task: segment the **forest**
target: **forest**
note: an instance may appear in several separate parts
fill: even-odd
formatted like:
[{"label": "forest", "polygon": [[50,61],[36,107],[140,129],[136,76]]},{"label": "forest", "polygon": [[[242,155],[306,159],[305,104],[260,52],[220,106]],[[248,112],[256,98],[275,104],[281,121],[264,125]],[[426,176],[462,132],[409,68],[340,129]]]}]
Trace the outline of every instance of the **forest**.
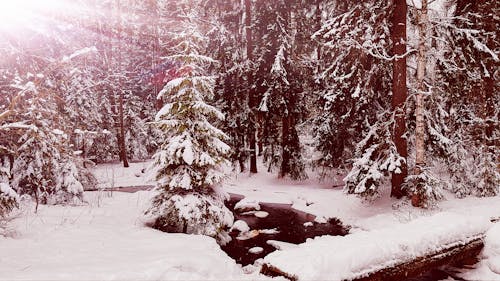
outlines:
[{"label": "forest", "polygon": [[90,204],[86,194],[117,186],[103,186],[96,169],[112,164],[127,172],[139,163],[150,163],[139,172],[151,174],[151,180],[142,184],[155,186],[143,211],[153,228],[169,232],[208,235],[223,245],[229,238],[227,230],[235,226],[232,210],[227,209],[228,192],[239,193],[226,187],[229,177],[256,179],[265,175],[292,185],[308,182],[343,191],[335,203],[359,199],[368,210],[384,199],[417,212],[430,212],[452,200],[498,200],[500,191],[500,133],[499,54],[500,5],[495,0],[369,0],[351,1],[329,0],[174,0],[23,0],[0,2],[0,232],[28,206],[31,213],[53,206],[68,208]]}]

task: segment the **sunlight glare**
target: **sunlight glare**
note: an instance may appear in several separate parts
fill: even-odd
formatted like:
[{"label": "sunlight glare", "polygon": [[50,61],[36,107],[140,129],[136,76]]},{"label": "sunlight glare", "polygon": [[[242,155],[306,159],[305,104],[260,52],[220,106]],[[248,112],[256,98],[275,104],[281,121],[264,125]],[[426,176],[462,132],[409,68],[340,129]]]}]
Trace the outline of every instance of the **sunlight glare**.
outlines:
[{"label": "sunlight glare", "polygon": [[23,25],[33,23],[42,17],[45,13],[61,11],[64,7],[64,0],[0,0],[0,29],[7,30],[14,29]]}]

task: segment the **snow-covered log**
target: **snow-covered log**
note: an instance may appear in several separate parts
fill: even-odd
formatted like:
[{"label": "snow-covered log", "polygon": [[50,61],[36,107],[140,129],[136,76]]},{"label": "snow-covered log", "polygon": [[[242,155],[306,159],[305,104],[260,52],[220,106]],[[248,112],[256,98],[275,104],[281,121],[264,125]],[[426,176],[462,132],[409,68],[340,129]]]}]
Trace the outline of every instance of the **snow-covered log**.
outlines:
[{"label": "snow-covered log", "polygon": [[324,236],[316,238],[296,247],[275,252],[265,257],[262,273],[273,276],[283,276],[292,280],[399,280],[422,273],[432,268],[472,258],[478,254],[482,248],[484,235],[491,225],[487,218],[469,217],[451,213],[441,213],[436,215],[417,219],[409,223],[383,229],[359,232],[343,237]]}]

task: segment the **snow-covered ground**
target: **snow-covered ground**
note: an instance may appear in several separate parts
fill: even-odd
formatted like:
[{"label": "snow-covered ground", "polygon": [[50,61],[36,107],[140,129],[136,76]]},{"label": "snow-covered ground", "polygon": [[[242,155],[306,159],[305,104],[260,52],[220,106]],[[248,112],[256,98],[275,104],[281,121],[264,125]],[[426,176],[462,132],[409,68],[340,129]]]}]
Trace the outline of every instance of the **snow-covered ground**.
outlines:
[{"label": "snow-covered ground", "polygon": [[152,177],[150,177],[148,168],[152,162],[135,162],[129,163],[130,167],[125,169],[120,163],[106,164],[99,165],[93,168],[92,171],[98,180],[98,188],[112,188],[121,187],[138,186],[153,185]]},{"label": "snow-covered ground", "polygon": [[256,279],[255,276],[245,275],[240,267],[222,251],[213,239],[199,235],[168,234],[145,227],[141,217],[150,196],[151,192],[126,193],[114,192],[111,198],[107,193],[92,192],[85,194],[89,204],[84,206],[71,207],[51,206],[40,206],[37,214],[33,213],[33,206],[29,205],[10,226],[9,238],[0,236],[0,280],[179,280],[231,280]]},{"label": "snow-covered ground", "polygon": [[[18,217],[10,223],[7,237],[0,236],[0,280],[197,280],[245,280],[267,279],[257,273],[248,274],[221,250],[213,239],[200,236],[162,233],[145,226],[142,215],[153,192],[142,191],[135,193],[114,192],[111,197],[108,192],[86,192],[88,205],[72,207],[52,206],[40,206],[38,214],[33,213],[34,205],[24,205]],[[229,192],[245,195],[245,202],[267,202],[292,204],[294,208],[316,215],[318,221],[331,217],[335,217],[352,226],[352,232],[372,231],[409,222],[420,217],[426,217],[445,211],[456,215],[478,216],[487,219],[500,217],[500,197],[455,199],[451,196],[436,208],[431,210],[416,209],[401,201],[392,199],[386,194],[374,202],[365,202],[354,196],[346,196],[340,188],[332,188],[333,182],[320,182],[314,179],[299,182],[277,179],[275,175],[267,173],[261,166],[260,173],[256,175],[242,174],[228,178],[223,187]],[[150,165],[146,163],[132,163],[131,168],[125,169],[118,164],[99,165],[94,170],[102,187],[119,187],[152,185],[147,174],[141,171]],[[465,280],[500,280],[500,228],[497,223],[488,233],[483,258],[476,269],[463,272]]]},{"label": "snow-covered ground", "polygon": [[254,175],[242,174],[229,178],[224,185],[228,192],[244,195],[246,201],[291,204],[293,208],[321,217],[329,218],[333,217],[338,218],[345,223],[353,226],[354,230],[371,230],[396,224],[408,222],[418,217],[431,215],[439,212],[446,211],[462,214],[482,216],[490,218],[500,217],[500,196],[487,198],[470,197],[463,199],[456,198],[451,194],[447,194],[447,199],[440,202],[437,207],[427,210],[412,207],[410,203],[389,197],[390,190],[388,186],[379,198],[372,202],[367,202],[353,195],[346,195],[340,187],[331,188],[338,183],[338,179],[334,184],[330,181],[321,182],[313,176],[308,180],[298,182],[285,179],[278,179],[275,174],[265,172],[265,167],[260,167],[259,173]]}]

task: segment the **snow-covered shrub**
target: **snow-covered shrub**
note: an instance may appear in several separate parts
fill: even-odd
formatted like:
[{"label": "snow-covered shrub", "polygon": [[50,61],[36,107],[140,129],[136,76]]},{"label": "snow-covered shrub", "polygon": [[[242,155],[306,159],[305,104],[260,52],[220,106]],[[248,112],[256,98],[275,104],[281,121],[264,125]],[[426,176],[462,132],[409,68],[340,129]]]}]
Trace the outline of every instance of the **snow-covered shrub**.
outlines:
[{"label": "snow-covered shrub", "polygon": [[389,173],[400,171],[405,159],[399,155],[391,139],[391,135],[389,130],[391,122],[376,122],[370,129],[363,140],[357,144],[353,162],[351,170],[344,179],[345,184],[345,192],[353,194],[358,194],[365,197],[373,197],[377,195],[379,191],[379,186],[388,180]]},{"label": "snow-covered shrub", "polygon": [[499,156],[488,151],[484,151],[479,155],[483,155],[480,159],[476,159],[477,166],[476,164],[477,169],[473,177],[478,180],[475,190],[473,192],[474,195],[482,197],[489,196],[494,196],[500,194],[500,173],[496,163],[495,157]]},{"label": "snow-covered shrub", "polygon": [[79,172],[74,162],[70,159],[65,159],[59,165],[59,171],[56,180],[56,190],[52,200],[56,204],[62,202],[73,203],[77,204],[83,201],[83,191],[84,191],[82,183],[79,180]]},{"label": "snow-covered shrub", "polygon": [[[0,156],[0,219],[8,214],[13,208],[17,207],[18,203],[18,196],[16,192],[12,189],[9,183],[10,173],[10,162],[7,156]],[[2,152],[2,147],[0,147],[0,152]]]},{"label": "snow-covered shrub", "polygon": [[17,149],[17,153],[12,170],[12,186],[18,191],[20,195],[27,194],[34,198],[38,203],[47,204],[59,204],[74,203],[82,199],[83,193],[83,188],[81,183],[77,180],[78,176],[78,172],[72,158],[66,148],[63,140],[64,136],[59,132],[48,129],[45,123],[41,123],[30,126],[24,134],[19,140],[21,144]]},{"label": "snow-covered shrub", "polygon": [[8,214],[13,208],[17,207],[18,203],[18,196],[16,192],[7,184],[9,183],[1,182],[0,183],[0,218],[1,218]]},{"label": "snow-covered shrub", "polygon": [[407,191],[407,193],[412,195],[412,205],[420,207],[429,208],[435,205],[437,201],[441,200],[443,197],[443,182],[439,180],[439,178],[434,175],[429,167],[425,167],[420,173],[413,175],[408,175],[405,182],[402,187]]},{"label": "snow-covered shrub", "polygon": [[219,194],[211,192],[205,194],[186,190],[177,192],[164,192],[154,198],[153,202],[153,206],[149,211],[157,215],[154,226],[156,228],[166,232],[183,233],[200,234],[214,237],[220,241],[228,241],[226,229],[231,226],[233,221],[233,215],[224,205],[224,198]]}]

